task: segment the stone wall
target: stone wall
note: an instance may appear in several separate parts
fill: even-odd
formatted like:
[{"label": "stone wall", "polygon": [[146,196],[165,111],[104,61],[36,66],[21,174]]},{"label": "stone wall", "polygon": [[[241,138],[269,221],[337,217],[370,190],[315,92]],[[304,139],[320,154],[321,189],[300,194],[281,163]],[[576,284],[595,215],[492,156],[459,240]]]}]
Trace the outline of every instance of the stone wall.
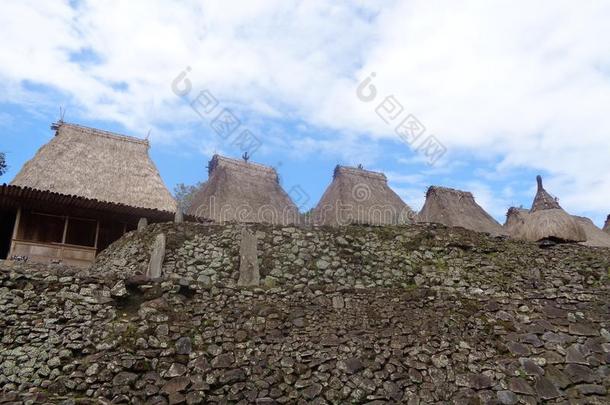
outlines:
[{"label": "stone wall", "polygon": [[[608,250],[574,246],[555,246],[544,249],[532,244],[496,239],[463,230],[420,226],[392,228],[349,227],[342,230],[253,227],[259,238],[261,288],[237,288],[240,227],[234,226],[163,225],[151,225],[143,232],[135,232],[114,244],[90,271],[12,263],[0,263],[0,403],[259,403],[378,403],[531,404],[540,403],[607,404],[610,385],[610,256]],[[166,278],[156,283],[144,280],[150,244],[161,231],[167,235],[168,256],[164,268]]]},{"label": "stone wall", "polygon": [[[547,284],[552,287],[559,287],[573,282],[588,283],[587,276],[592,269],[604,268],[610,260],[607,249],[591,248],[574,245],[558,245],[550,249],[541,249],[535,244],[493,237],[459,228],[447,228],[440,225],[417,225],[382,227],[352,226],[339,228],[323,227],[304,228],[268,226],[257,224],[247,226],[258,238],[259,264],[263,285],[268,287],[291,285],[333,284],[358,288],[391,287],[405,288],[424,283],[462,290],[517,291],[526,286]],[[101,255],[92,270],[92,274],[112,274],[124,277],[146,273],[152,241],[160,232],[167,235],[167,254],[163,270],[167,277],[179,279],[184,283],[221,284],[235,287],[239,276],[239,251],[242,225],[204,225],[187,223],[181,225],[155,224],[148,227],[146,232],[132,232]]]}]

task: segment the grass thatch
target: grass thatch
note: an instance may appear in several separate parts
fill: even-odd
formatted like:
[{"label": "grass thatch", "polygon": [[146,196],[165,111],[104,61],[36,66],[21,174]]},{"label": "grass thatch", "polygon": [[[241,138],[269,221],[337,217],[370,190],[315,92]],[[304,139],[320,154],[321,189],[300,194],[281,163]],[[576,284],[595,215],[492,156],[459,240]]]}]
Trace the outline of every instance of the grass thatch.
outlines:
[{"label": "grass thatch", "polygon": [[526,240],[535,242],[540,240],[549,239],[568,242],[584,242],[587,238],[585,232],[576,220],[569,215],[562,209],[545,209],[529,213],[523,226],[518,229],[512,236],[518,239]]},{"label": "grass thatch", "polygon": [[586,236],[586,241],[581,243],[588,246],[603,247],[610,247],[610,235],[605,232],[601,229],[596,226],[591,219],[584,217],[576,216],[572,216],[579,224],[585,232]]},{"label": "grass thatch", "polygon": [[518,231],[525,223],[529,214],[529,210],[521,208],[511,207],[508,211],[506,217],[506,221],[503,227],[508,235],[512,236],[516,234]]},{"label": "grass thatch", "polygon": [[214,155],[209,164],[209,176],[208,180],[195,195],[188,213],[199,218],[222,222],[244,222],[285,224],[296,223],[299,219],[298,209],[280,185],[277,173],[273,168],[255,163],[241,161]]},{"label": "grass thatch", "polygon": [[413,212],[410,208],[388,185],[386,176],[384,174],[351,167],[337,166],[334,171],[333,180],[323,195],[313,212],[313,219],[316,224],[335,226],[345,225],[357,223],[361,224],[380,225],[400,224],[412,222]]},{"label": "grass thatch", "polygon": [[24,165],[11,184],[26,187],[107,202],[123,204],[134,207],[154,209],[175,212],[176,203],[161,178],[157,169],[148,154],[149,146],[148,141],[63,122],[57,124],[55,137],[40,149],[33,158]]},{"label": "grass thatch", "polygon": [[509,218],[507,218],[507,225],[510,221],[510,235],[515,238],[532,241],[539,241],[545,239],[551,239],[568,242],[583,242],[587,240],[585,231],[577,221],[563,210],[555,198],[552,197],[544,188],[542,184],[542,178],[537,176],[538,189],[531,209],[528,214],[512,212],[509,211]]},{"label": "grass thatch", "polygon": [[417,222],[438,223],[453,227],[460,227],[480,232],[485,232],[494,235],[506,234],[501,225],[478,204],[471,193],[459,190],[443,187],[431,186],[426,193],[426,200],[422,209],[417,216]]}]

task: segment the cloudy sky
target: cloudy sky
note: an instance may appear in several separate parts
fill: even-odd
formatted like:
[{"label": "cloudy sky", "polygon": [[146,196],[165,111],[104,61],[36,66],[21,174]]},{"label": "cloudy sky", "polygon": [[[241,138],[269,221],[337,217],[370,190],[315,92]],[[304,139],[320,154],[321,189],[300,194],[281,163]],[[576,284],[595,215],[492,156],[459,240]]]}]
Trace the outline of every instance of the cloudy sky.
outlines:
[{"label": "cloudy sky", "polygon": [[[501,222],[508,206],[530,205],[535,189],[535,174],[543,174],[547,188],[570,213],[590,216],[600,226],[610,207],[610,1],[477,1],[355,0],[351,1],[231,0],[114,0],[1,0],[0,9],[0,151],[6,151],[11,170],[0,181],[9,182],[23,164],[53,135],[48,125],[59,118],[60,106],[66,111],[64,120],[152,139],[151,154],[168,186],[205,180],[207,162],[214,152],[239,157],[247,147],[253,149],[253,160],[277,167],[284,186],[304,209],[314,206],[330,181],[335,164],[360,165],[387,173],[392,187],[415,209],[421,208],[427,185],[436,184],[472,191],[479,203]],[[228,114],[239,126],[224,134],[212,123]]]}]

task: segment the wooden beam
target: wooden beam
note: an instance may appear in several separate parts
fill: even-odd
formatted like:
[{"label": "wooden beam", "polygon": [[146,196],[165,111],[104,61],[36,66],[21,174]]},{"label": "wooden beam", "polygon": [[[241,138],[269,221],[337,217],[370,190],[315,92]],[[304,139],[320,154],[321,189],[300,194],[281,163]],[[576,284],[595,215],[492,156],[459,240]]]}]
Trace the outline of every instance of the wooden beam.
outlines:
[{"label": "wooden beam", "polygon": [[97,251],[99,235],[100,227],[100,220],[96,221],[96,230],[94,246],[96,250]]},{"label": "wooden beam", "polygon": [[15,241],[17,239],[19,226],[20,226],[21,216],[22,211],[21,207],[19,207],[17,212],[14,226],[13,231],[11,243],[8,255],[7,259],[8,258],[9,258],[14,255],[13,254]]}]

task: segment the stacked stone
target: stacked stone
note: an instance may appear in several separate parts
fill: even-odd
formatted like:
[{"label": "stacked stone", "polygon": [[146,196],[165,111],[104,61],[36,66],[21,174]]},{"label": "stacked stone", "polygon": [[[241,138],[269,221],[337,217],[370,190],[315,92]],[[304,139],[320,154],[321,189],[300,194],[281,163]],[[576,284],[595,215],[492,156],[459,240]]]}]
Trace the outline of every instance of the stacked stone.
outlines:
[{"label": "stacked stone", "polygon": [[[252,230],[257,237],[261,286],[239,288],[241,228],[235,227],[194,227],[182,225],[153,225],[143,234],[134,233],[114,246],[91,272],[21,263],[0,263],[0,402],[55,403],[64,401],[156,404],[241,403],[437,403],[528,404],[545,403],[608,404],[610,384],[609,256],[607,250],[573,246],[540,249],[536,245],[492,239],[464,231],[439,227],[377,228],[351,227],[342,233],[319,229],[258,227]],[[160,281],[139,277],[148,267],[150,248],[160,231],[167,236],[167,257]],[[386,287],[378,273],[402,282]],[[334,275],[341,267],[346,273]]]}]

